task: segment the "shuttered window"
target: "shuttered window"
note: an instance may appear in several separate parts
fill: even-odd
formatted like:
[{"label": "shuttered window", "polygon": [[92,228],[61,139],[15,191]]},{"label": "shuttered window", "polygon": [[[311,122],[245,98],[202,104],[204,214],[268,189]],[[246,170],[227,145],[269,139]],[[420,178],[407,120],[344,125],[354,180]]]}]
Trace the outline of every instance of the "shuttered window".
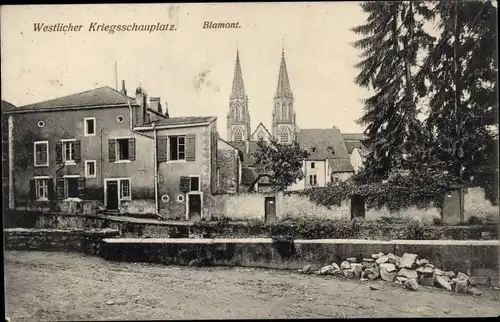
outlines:
[{"label": "shuttered window", "polygon": [[49,162],[48,155],[48,150],[49,146],[48,145],[48,141],[40,141],[38,142],[34,142],[34,156],[35,154],[34,161],[34,165],[37,167],[44,166],[48,166]]},{"label": "shuttered window", "polygon": [[180,191],[186,193],[190,191],[191,186],[191,182],[190,177],[186,177],[182,176],[180,178]]},{"label": "shuttered window", "polygon": [[136,161],[136,143],[135,138],[122,138],[118,139],[108,139],[108,156],[109,162],[124,161]]},{"label": "shuttered window", "polygon": [[169,160],[173,161],[180,160],[186,160],[186,137],[184,136],[170,136],[169,139]]}]

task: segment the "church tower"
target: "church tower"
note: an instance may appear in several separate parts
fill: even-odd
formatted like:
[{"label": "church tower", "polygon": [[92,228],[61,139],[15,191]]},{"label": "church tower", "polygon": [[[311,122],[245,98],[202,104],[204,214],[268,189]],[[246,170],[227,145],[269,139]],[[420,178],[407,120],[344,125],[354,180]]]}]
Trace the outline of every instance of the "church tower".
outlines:
[{"label": "church tower", "polygon": [[286,64],[284,49],[282,51],[281,60],[276,93],[274,99],[274,104],[272,118],[272,136],[281,143],[290,143],[295,140],[296,124],[296,116],[294,108],[294,100],[289,81]]},{"label": "church tower", "polygon": [[239,50],[237,50],[236,61],[233,80],[232,89],[229,102],[229,111],[227,115],[227,141],[248,141],[250,136],[250,115],[248,109],[248,98],[245,92],[239,56]]}]

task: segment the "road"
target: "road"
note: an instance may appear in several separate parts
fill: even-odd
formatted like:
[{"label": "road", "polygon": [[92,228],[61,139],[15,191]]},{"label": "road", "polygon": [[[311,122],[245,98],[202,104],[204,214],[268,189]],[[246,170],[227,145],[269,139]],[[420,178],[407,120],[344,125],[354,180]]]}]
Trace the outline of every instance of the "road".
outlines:
[{"label": "road", "polygon": [[[480,297],[450,293],[441,289],[429,288],[416,292],[405,290],[399,285],[382,281],[366,282],[324,276],[300,275],[294,272],[246,268],[198,268],[144,264],[106,262],[102,259],[75,254],[40,252],[22,252],[6,251],[5,257],[6,312],[12,321],[111,320],[252,318],[370,318],[397,317],[498,316],[500,312],[498,292],[491,289],[482,289],[484,295]],[[379,290],[370,290],[370,285],[377,285]]]}]

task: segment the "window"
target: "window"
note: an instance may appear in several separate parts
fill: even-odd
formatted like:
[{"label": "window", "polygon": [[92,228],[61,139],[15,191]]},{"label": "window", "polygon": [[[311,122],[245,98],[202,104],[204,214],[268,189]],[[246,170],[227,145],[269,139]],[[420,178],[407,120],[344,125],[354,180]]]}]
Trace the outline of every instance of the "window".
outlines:
[{"label": "window", "polygon": [[44,127],[45,123],[44,121],[39,121],[37,124],[37,126],[41,128]]},{"label": "window", "polygon": [[120,182],[120,198],[123,199],[129,199],[131,198],[130,185],[130,179],[121,179]]},{"label": "window", "polygon": [[169,146],[170,150],[169,157],[170,155],[170,160],[174,161],[177,160],[185,160],[185,136],[170,136],[169,139]]},{"label": "window", "polygon": [[48,141],[41,141],[37,142],[34,142],[34,163],[35,167],[47,166],[49,165],[48,154]]},{"label": "window", "polygon": [[96,121],[94,117],[90,117],[84,119],[85,136],[92,136],[96,134]]},{"label": "window", "polygon": [[72,141],[63,141],[63,154],[64,162],[69,163],[73,163],[75,162],[74,157],[75,157],[74,140],[70,140]]},{"label": "window", "polygon": [[85,177],[88,178],[95,178],[96,176],[96,161],[94,160],[86,160],[85,163]]},{"label": "window", "polygon": [[285,120],[287,119],[287,109],[286,104],[283,104],[282,109],[282,119]]},{"label": "window", "polygon": [[282,143],[288,143],[289,141],[289,132],[287,127],[282,127],[279,132],[279,141]]},{"label": "window", "polygon": [[78,177],[68,177],[70,178],[65,178],[65,197],[66,199],[71,198],[77,198],[78,196]]},{"label": "window", "polygon": [[243,139],[243,135],[242,131],[238,126],[235,130],[234,137],[234,141],[242,141]]},{"label": "window", "polygon": [[124,122],[124,117],[120,115],[116,117],[116,119],[119,124],[120,122],[120,124]]},{"label": "window", "polygon": [[36,179],[35,179],[36,199],[48,199],[48,178],[38,178]]},{"label": "window", "polygon": [[200,191],[200,177],[198,176],[191,176],[190,179],[190,191]]},{"label": "window", "polygon": [[336,183],[340,182],[339,181],[339,178],[335,177],[334,179],[333,177],[333,182]]},{"label": "window", "polygon": [[236,120],[239,121],[241,120],[241,107],[238,105],[236,105],[235,108]]},{"label": "window", "polygon": [[313,186],[317,185],[317,176],[315,175],[310,175],[309,178],[309,182],[311,186]]},{"label": "window", "polygon": [[315,167],[315,162],[311,162],[311,169],[314,169]]},{"label": "window", "polygon": [[117,139],[117,147],[118,151],[117,156],[118,154],[118,160],[129,160],[129,140],[127,139]]}]

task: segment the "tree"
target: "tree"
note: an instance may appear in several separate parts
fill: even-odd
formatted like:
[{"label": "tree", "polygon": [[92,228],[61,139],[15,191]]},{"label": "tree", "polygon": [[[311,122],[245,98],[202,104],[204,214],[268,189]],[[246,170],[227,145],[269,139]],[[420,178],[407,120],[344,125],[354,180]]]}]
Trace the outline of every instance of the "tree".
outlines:
[{"label": "tree", "polygon": [[441,1],[436,3],[437,23],[439,35],[437,40],[430,49],[417,78],[420,90],[419,97],[429,97],[429,114],[425,124],[428,140],[433,143],[428,146],[429,152],[441,161],[440,166],[463,182],[469,181],[471,177],[475,177],[471,183],[483,186],[492,184],[489,175],[497,176],[496,147],[492,133],[488,130],[488,126],[497,123],[498,103],[496,97],[498,87],[497,78],[496,45],[496,10],[489,1],[456,1]]},{"label": "tree", "polygon": [[272,138],[269,144],[261,139],[257,144],[257,151],[252,155],[256,158],[255,165],[258,175],[251,186],[251,189],[260,178],[264,176],[269,178],[272,188],[278,191],[283,191],[292,184],[303,178],[302,168],[304,159],[308,157],[308,152],[302,149],[296,141],[291,144],[281,144]]},{"label": "tree", "polygon": [[363,37],[354,42],[353,46],[363,51],[360,57],[364,59],[355,66],[361,70],[355,80],[357,84],[363,87],[370,88],[376,93],[365,101],[364,114],[359,122],[366,126],[367,138],[364,142],[370,150],[364,169],[359,177],[368,182],[376,182],[387,178],[391,172],[397,169],[407,169],[413,166],[408,160],[420,159],[415,156],[415,146],[421,146],[423,141],[422,126],[417,117],[417,102],[418,96],[414,87],[415,76],[412,70],[417,64],[417,56],[420,50],[428,47],[434,39],[425,32],[423,28],[424,20],[432,17],[432,11],[428,9],[425,3],[420,1],[398,1],[394,2],[365,2],[361,4],[363,11],[369,15],[365,24],[352,28],[355,33]]}]

